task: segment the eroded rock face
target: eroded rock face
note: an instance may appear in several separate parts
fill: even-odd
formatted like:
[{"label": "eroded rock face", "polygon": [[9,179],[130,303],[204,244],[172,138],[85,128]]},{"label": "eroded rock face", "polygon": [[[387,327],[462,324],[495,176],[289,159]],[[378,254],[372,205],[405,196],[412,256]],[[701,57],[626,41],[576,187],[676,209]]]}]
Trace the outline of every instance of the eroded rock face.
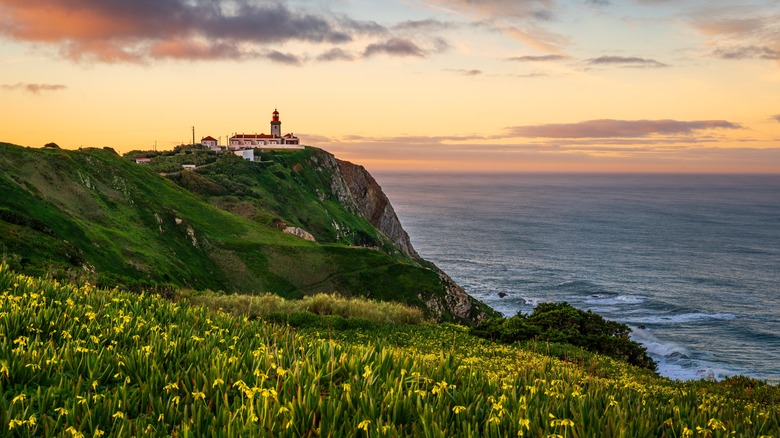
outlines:
[{"label": "eroded rock face", "polygon": [[391,240],[398,249],[409,256],[430,266],[437,272],[445,287],[445,295],[424,299],[426,306],[437,319],[441,319],[446,311],[463,321],[477,322],[487,317],[485,306],[469,295],[446,274],[431,264],[424,261],[412,246],[409,236],[403,228],[390,202],[381,187],[364,167],[349,162],[336,159],[329,155],[321,161],[321,165],[336,171],[332,187],[333,192],[339,198],[340,202],[355,213],[363,216],[376,228]]},{"label": "eroded rock face", "polygon": [[445,299],[447,308],[456,316],[466,320],[478,322],[487,317],[487,314],[481,311],[476,311],[477,300],[466,293],[464,289],[460,286],[445,273],[439,270],[439,275],[445,285],[446,290]]},{"label": "eroded rock face", "polygon": [[[337,166],[350,199],[360,215],[364,217],[376,228],[391,240],[398,249],[413,258],[419,258],[411,243],[408,235],[403,228],[389,200],[380,186],[364,167],[346,161],[336,160]],[[343,190],[333,191],[337,193],[343,193]]]}]

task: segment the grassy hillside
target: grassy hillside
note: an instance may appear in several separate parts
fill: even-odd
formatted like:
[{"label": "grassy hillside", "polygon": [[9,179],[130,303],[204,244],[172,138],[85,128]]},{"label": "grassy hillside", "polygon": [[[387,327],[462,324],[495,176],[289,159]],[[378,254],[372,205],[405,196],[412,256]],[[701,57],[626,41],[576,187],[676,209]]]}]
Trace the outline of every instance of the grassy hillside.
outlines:
[{"label": "grassy hillside", "polygon": [[[213,162],[211,173],[173,175],[182,187],[149,168],[120,157],[110,150],[68,151],[24,148],[0,143],[0,252],[14,267],[36,275],[52,273],[61,278],[87,278],[100,285],[166,290],[178,287],[248,293],[271,292],[291,299],[323,291],[393,300],[423,308],[426,301],[444,294],[444,284],[436,272],[399,253],[366,222],[337,204],[330,193],[322,193],[322,201],[315,197],[324,183],[312,180],[319,177],[313,170],[299,171],[282,161],[263,166],[228,157]],[[318,245],[279,231],[279,221],[305,227],[321,241]],[[336,222],[344,232],[339,236],[322,225]],[[355,247],[359,242],[385,250]],[[174,161],[192,159],[182,155],[169,158]],[[209,195],[206,185],[221,193]]]},{"label": "grassy hillside", "polygon": [[450,325],[405,325],[367,324],[358,329],[293,328],[198,307],[185,300],[175,303],[155,297],[58,283],[13,274],[2,265],[0,275],[0,432],[4,436],[397,436],[672,437],[780,436],[779,388],[740,378],[724,382],[675,383],[608,358],[575,353],[565,362],[508,345],[499,345],[469,335],[465,327]]},{"label": "grassy hillside", "polygon": [[[154,170],[167,173],[169,178],[188,190],[201,195],[214,205],[268,226],[297,226],[309,232],[321,243],[335,243],[378,248],[389,254],[396,255],[399,251],[364,218],[356,214],[339,196],[333,189],[338,178],[332,155],[314,147],[298,150],[255,151],[258,162],[252,163],[231,154],[218,154],[204,149],[186,149],[154,155],[150,166]],[[181,172],[181,164],[199,164],[195,171]]]}]

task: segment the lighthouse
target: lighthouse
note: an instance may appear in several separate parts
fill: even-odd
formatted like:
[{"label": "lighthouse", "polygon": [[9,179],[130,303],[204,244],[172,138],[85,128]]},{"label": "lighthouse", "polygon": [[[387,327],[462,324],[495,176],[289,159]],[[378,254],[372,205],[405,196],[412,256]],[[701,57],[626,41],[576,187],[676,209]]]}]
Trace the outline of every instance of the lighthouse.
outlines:
[{"label": "lighthouse", "polygon": [[[281,135],[281,123],[278,110],[275,109],[272,114],[272,119],[270,123],[271,134],[235,134],[229,138],[228,148],[232,150],[239,150],[247,148],[276,149],[302,149],[305,147],[300,145],[299,138],[291,133]],[[208,140],[204,138],[204,141]]]},{"label": "lighthouse", "polygon": [[281,137],[281,122],[279,119],[279,114],[278,110],[277,111],[276,108],[272,114],[272,120],[270,124],[271,126],[271,135],[274,137]]}]

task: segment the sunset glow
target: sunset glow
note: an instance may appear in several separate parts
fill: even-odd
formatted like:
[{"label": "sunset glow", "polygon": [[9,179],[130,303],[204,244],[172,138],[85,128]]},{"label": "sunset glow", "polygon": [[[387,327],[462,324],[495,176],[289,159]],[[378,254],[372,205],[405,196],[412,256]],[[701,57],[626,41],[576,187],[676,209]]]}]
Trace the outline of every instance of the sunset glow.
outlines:
[{"label": "sunset glow", "polygon": [[166,149],[193,140],[210,135],[222,141],[234,133],[267,133],[272,110],[280,109],[283,133],[294,132],[304,144],[320,147],[374,171],[583,172],[780,172],[780,3],[773,0],[739,2],[716,0],[571,0],[397,0],[366,2],[168,0],[152,2],[88,0],[0,0],[0,141],[35,147],[54,141],[64,148],[111,146],[120,153],[135,149]]}]

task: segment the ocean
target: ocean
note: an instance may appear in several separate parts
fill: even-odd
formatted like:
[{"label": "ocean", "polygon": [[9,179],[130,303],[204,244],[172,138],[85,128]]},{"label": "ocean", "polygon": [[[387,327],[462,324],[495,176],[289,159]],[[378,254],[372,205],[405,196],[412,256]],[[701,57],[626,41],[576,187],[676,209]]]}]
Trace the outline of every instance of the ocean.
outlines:
[{"label": "ocean", "polygon": [[516,174],[479,175],[467,174],[377,174],[376,178],[390,199],[416,250],[425,258],[435,263],[475,297],[507,316],[531,312],[538,302],[565,302],[632,327],[632,338],[641,343],[658,363],[660,375],[683,380],[744,375],[777,383],[780,379],[780,175],[644,175]]}]

